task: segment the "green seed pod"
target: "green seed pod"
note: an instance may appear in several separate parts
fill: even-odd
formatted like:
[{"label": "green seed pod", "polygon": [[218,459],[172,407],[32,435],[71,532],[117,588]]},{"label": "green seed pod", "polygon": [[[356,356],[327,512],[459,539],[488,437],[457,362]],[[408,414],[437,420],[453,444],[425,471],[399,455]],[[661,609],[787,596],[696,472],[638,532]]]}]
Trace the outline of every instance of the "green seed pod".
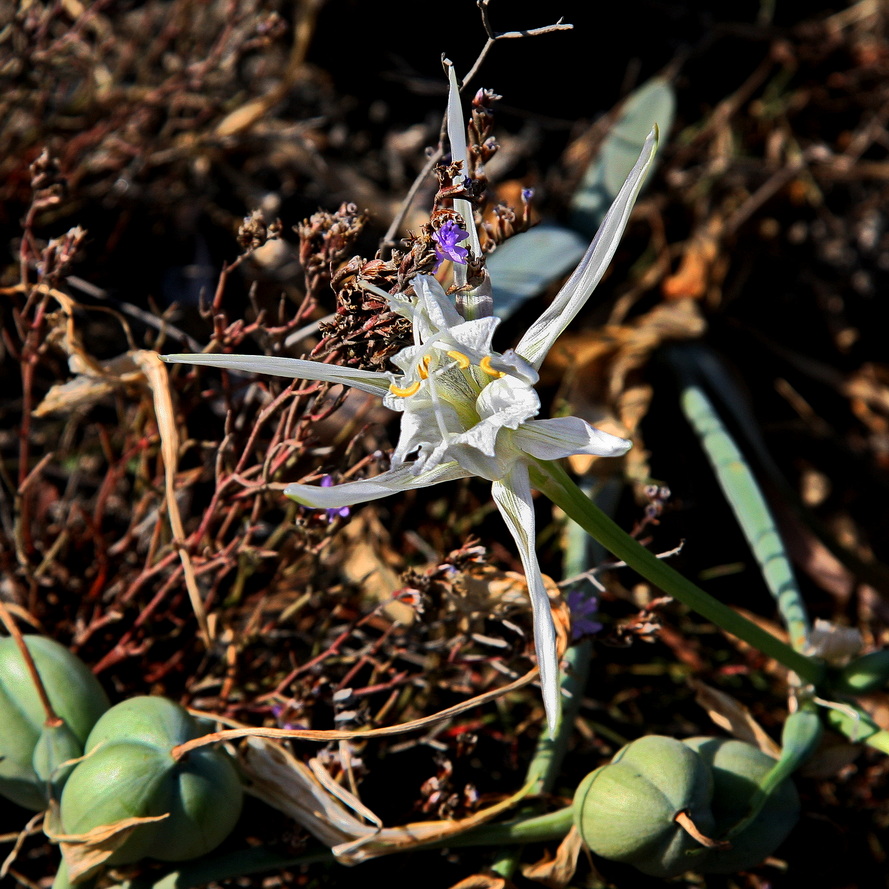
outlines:
[{"label": "green seed pod", "polygon": [[869,653],[853,660],[842,669],[835,687],[837,692],[854,695],[869,693],[883,689],[889,682],[889,649],[881,649]]},{"label": "green seed pod", "polygon": [[202,747],[174,760],[171,749],[204,733],[203,729],[180,705],[161,697],[139,697],[119,703],[99,720],[86,742],[87,757],[73,769],[62,794],[60,815],[64,833],[78,835],[131,818],[155,817],[169,814],[164,820],[138,825],[106,862],[110,864],[130,863],[147,856],[174,862],[196,857],[212,850],[227,837],[240,815],[243,793],[236,769],[227,754],[217,747]]},{"label": "green seed pod", "polygon": [[621,749],[610,763],[601,767],[586,777],[579,787],[573,802],[574,822],[585,843],[593,852],[609,859],[631,864],[644,873],[661,878],[675,876],[695,866],[703,847],[674,819],[681,812],[686,812],[702,834],[710,836],[714,823],[709,804],[712,788],[709,771],[702,760],[686,745],[672,738],[650,735],[639,739]]},{"label": "green seed pod", "polygon": [[32,762],[35,775],[45,784],[51,787],[51,799],[58,800],[65,782],[75,763],[63,765],[82,756],[84,744],[64,722],[57,725],[44,726],[35,747]]},{"label": "green seed pod", "polygon": [[92,727],[109,705],[108,699],[92,672],[75,656],[63,646],[48,637],[29,635],[24,637],[54,712],[64,723],[64,729],[52,730],[45,727],[46,715],[33,680],[15,640],[9,636],[0,640],[0,794],[20,805],[35,810],[45,809],[48,799],[47,779],[62,777],[53,774],[60,763],[82,753],[84,743]]},{"label": "green seed pod", "polygon": [[[716,820],[715,838],[722,839],[747,815],[752,797],[764,776],[773,768],[776,760],[749,744],[733,739],[696,737],[683,742],[697,753],[711,770],[713,779],[712,811]],[[758,815],[740,832],[730,835],[731,848],[715,848],[707,850],[695,867],[705,873],[733,873],[756,865],[778,848],[798,821],[800,806],[796,790],[791,780],[784,780],[771,792]]]}]

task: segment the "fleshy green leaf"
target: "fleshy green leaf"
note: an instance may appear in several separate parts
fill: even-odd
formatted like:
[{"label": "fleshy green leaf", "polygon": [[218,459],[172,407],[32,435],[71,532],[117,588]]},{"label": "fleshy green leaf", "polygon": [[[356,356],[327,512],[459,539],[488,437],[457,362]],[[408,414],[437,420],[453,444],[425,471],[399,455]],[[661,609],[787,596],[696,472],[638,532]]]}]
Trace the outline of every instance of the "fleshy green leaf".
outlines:
[{"label": "fleshy green leaf", "polygon": [[641,86],[627,99],[616,122],[605,138],[599,151],[590,163],[571,203],[570,225],[575,229],[591,238],[630,171],[652,127],[656,124],[664,138],[669,134],[675,111],[675,95],[670,83],[660,78],[654,78]]}]

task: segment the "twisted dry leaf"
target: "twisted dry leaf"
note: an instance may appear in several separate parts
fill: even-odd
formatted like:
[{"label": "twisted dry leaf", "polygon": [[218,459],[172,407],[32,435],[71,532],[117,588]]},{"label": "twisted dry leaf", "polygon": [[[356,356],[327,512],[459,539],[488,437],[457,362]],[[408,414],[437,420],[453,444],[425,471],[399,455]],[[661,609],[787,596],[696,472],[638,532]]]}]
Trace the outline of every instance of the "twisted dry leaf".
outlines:
[{"label": "twisted dry leaf", "polygon": [[251,736],[240,752],[240,766],[249,781],[247,791],[291,817],[324,844],[330,846],[339,863],[352,865],[374,858],[434,842],[442,842],[457,836],[492,819],[518,803],[531,789],[530,783],[512,796],[467,818],[454,821],[435,821],[411,823],[400,827],[386,828],[360,801],[344,788],[338,788],[335,796],[310,769],[278,745],[266,739]]}]

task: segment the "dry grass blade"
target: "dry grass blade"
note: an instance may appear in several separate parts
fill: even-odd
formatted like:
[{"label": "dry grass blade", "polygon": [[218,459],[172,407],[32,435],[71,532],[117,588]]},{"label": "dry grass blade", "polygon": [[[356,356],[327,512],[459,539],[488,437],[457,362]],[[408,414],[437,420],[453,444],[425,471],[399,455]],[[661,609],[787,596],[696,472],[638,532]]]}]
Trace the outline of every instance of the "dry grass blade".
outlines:
[{"label": "dry grass blade", "polygon": [[174,758],[180,758],[192,750],[215,743],[249,737],[258,738],[303,740],[324,742],[396,736],[408,732],[428,727],[459,715],[485,703],[525,687],[539,677],[536,667],[525,675],[504,687],[486,692],[434,714],[401,724],[371,729],[347,730],[317,730],[303,729],[241,728],[225,730],[209,734],[177,746],[171,752]]},{"label": "dry grass blade", "polygon": [[204,642],[209,646],[212,635],[192,563],[185,545],[185,533],[176,499],[176,472],[178,464],[179,441],[166,367],[155,352],[140,350],[133,354],[134,361],[143,371],[152,393],[160,437],[164,464],[167,509],[174,536],[174,544],[177,548],[182,564],[187,590]]}]

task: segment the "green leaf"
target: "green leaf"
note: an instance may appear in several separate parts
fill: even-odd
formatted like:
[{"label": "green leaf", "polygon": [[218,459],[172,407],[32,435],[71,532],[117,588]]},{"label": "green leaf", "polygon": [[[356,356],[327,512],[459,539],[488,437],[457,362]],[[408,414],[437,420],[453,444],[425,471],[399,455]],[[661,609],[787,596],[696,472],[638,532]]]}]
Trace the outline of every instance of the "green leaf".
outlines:
[{"label": "green leaf", "polygon": [[652,126],[658,124],[663,140],[667,138],[672,125],[675,111],[675,95],[670,84],[661,78],[654,78],[641,86],[627,99],[616,122],[604,140],[600,150],[591,162],[571,203],[570,225],[578,231],[592,237],[635,162]]},{"label": "green leaf", "polygon": [[716,475],[720,486],[754,554],[765,582],[773,596],[790,634],[792,644],[799,651],[804,647],[809,631],[807,613],[791,565],[771,512],[748,464],[708,397],[700,387],[686,380],[680,398],[682,411],[694,430]]},{"label": "green leaf", "polygon": [[528,300],[540,294],[574,268],[583,256],[589,242],[577,233],[553,224],[543,223],[508,240],[486,259],[486,263],[493,287],[495,314],[501,318],[508,318]]}]

